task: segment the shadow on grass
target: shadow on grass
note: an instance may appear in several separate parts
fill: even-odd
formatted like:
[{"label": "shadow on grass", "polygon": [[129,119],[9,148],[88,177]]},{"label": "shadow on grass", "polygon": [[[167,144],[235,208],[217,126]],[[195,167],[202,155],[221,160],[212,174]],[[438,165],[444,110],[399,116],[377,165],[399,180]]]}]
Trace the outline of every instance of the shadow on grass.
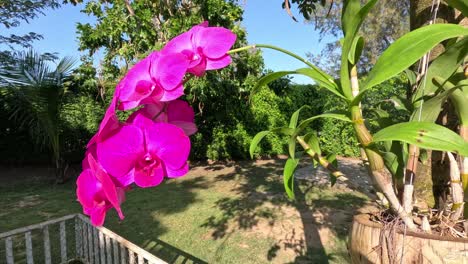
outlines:
[{"label": "shadow on grass", "polygon": [[[185,211],[190,205],[197,202],[197,192],[201,189],[208,188],[208,183],[201,177],[181,180],[169,179],[158,187],[146,189],[136,188],[127,193],[127,200],[121,205],[125,215],[125,221],[119,221],[115,210],[109,210],[106,219],[105,226],[119,235],[140,246],[169,263],[206,263],[206,262],[159,239],[160,236],[170,231],[157,217],[162,216],[167,216]],[[15,181],[12,185],[4,185],[0,187],[0,223],[2,223],[1,232],[37,223],[69,214],[82,213],[81,208],[76,200],[75,185],[72,181],[61,185],[56,185],[34,180]],[[19,252],[15,257],[18,262],[25,261],[25,256]],[[7,227],[2,225],[8,223]],[[0,257],[3,257],[1,250]]]},{"label": "shadow on grass", "polygon": [[[267,261],[274,261],[279,250],[284,249],[292,250],[296,256],[294,263],[327,263],[336,259],[348,259],[347,252],[327,252],[322,242],[324,238],[320,236],[319,229],[324,227],[330,229],[338,239],[345,240],[348,232],[349,225],[356,210],[364,205],[367,199],[353,193],[336,192],[332,189],[323,191],[323,187],[318,187],[307,181],[302,180],[296,190],[296,201],[292,202],[285,197],[282,179],[282,171],[285,160],[276,159],[272,162],[260,164],[253,162],[240,162],[234,166],[234,172],[217,176],[215,181],[231,181],[235,180],[238,182],[232,191],[236,193],[237,197],[225,197],[218,200],[215,205],[221,212],[222,216],[209,216],[201,226],[212,228],[212,239],[226,239],[237,230],[245,230],[254,228],[261,221],[267,221],[268,225],[273,226],[278,221],[276,211],[280,206],[287,205],[292,207],[299,213],[301,225],[294,227],[282,238],[275,237],[276,241],[267,252],[263,252],[259,254],[266,254]],[[318,212],[322,217],[318,223],[314,213]],[[266,203],[272,204],[274,208],[269,208]],[[347,226],[343,226],[343,222],[347,222]],[[233,228],[232,221],[236,222]]]}]

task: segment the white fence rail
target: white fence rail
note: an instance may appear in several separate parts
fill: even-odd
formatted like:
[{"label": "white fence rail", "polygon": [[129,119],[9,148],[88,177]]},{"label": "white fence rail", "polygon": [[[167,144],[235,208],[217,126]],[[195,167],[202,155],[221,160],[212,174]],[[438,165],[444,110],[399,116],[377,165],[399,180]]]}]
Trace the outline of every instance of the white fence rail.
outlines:
[{"label": "white fence rail", "polygon": [[[117,263],[127,264],[162,264],[166,262],[104,227],[94,227],[87,218],[80,214],[74,214],[52,220],[2,233],[0,233],[0,245],[3,241],[4,246],[4,250],[0,247],[0,263],[6,260],[6,264],[14,264],[17,257],[18,262],[30,264],[37,263],[44,263],[48,264],[57,263],[68,263],[72,260],[78,261],[72,263],[80,263],[107,264]],[[49,233],[51,229],[58,230],[58,232]],[[54,245],[51,240],[59,242],[58,245]]]}]

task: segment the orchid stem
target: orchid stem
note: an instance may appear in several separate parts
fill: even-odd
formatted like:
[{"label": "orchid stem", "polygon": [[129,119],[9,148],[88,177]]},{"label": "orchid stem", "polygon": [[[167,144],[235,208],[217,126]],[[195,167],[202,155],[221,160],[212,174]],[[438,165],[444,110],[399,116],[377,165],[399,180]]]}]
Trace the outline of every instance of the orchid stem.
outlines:
[{"label": "orchid stem", "polygon": [[228,51],[227,54],[231,54],[251,49],[260,48],[266,48],[275,50],[286,54],[300,61],[310,67],[316,70],[320,71],[320,69],[315,66],[305,59],[298,55],[289,51],[272,45],[264,44],[253,44],[255,45],[250,45],[235,49]]}]

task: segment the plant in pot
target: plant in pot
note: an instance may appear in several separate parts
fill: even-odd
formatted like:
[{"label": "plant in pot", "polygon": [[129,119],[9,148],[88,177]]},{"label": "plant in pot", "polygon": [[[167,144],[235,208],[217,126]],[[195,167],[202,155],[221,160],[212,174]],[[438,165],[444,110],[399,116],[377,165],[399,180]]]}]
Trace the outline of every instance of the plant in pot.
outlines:
[{"label": "plant in pot", "polygon": [[[294,172],[299,162],[300,155],[305,154],[329,171],[332,185],[338,180],[346,180],[332,159],[322,156],[316,132],[305,131],[309,124],[318,118],[332,118],[347,122],[353,127],[361,149],[362,158],[367,165],[370,177],[377,191],[382,193],[388,202],[385,220],[371,221],[368,215],[355,216],[351,232],[349,248],[353,263],[389,263],[404,261],[401,263],[444,263],[467,258],[466,251],[468,229],[462,225],[468,217],[468,206],[464,207],[464,195],[468,195],[468,138],[467,134],[468,110],[468,94],[467,67],[463,68],[468,50],[468,28],[453,24],[432,24],[409,32],[391,44],[382,54],[363,80],[359,82],[357,65],[365,42],[364,37],[358,34],[360,26],[377,1],[371,0],[361,7],[360,0],[350,0],[343,3],[341,20],[343,33],[340,71],[338,80],[299,56],[283,49],[267,45],[255,45],[255,47],[275,49],[305,63],[308,67],[295,70],[274,72],[266,75],[258,81],[258,87],[290,74],[306,75],[316,82],[318,87],[326,89],[337,99],[347,103],[347,111],[325,113],[298,121],[301,108],[292,115],[288,126],[260,132],[252,140],[250,151],[252,158],[260,141],[269,133],[278,133],[288,137],[288,157],[284,169],[284,186],[289,197],[294,199]],[[421,208],[413,207],[414,178],[417,172],[417,163],[422,157],[421,153],[434,150],[442,151],[450,165],[450,202],[440,207],[438,211],[430,210],[421,214]],[[407,99],[391,99],[397,107],[410,113],[410,119],[405,122],[393,124],[388,122],[388,112],[378,110],[373,121],[362,116],[361,104],[365,95],[376,92],[375,86],[403,72],[406,73],[414,91],[412,97]],[[435,123],[443,107],[449,101],[454,108],[458,119],[458,133]],[[445,51],[428,64],[427,53],[442,41],[445,46]],[[423,67],[418,77],[408,69],[420,59]],[[461,1],[448,1],[453,7],[459,8],[466,17],[466,4]],[[379,125],[378,131],[371,134],[369,122]],[[440,231],[438,235],[432,234],[431,224]],[[297,144],[302,148],[298,152]],[[391,220],[393,228],[389,228]]]}]

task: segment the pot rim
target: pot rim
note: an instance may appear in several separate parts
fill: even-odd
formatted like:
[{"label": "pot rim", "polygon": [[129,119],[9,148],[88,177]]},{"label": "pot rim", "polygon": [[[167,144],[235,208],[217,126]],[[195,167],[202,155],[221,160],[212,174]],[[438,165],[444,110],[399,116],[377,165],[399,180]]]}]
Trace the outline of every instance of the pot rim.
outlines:
[{"label": "pot rim", "polygon": [[[406,234],[406,236],[411,236],[421,238],[441,241],[458,242],[468,243],[468,238],[459,238],[446,236],[442,236],[431,234],[420,232],[408,231],[407,229]],[[370,221],[370,214],[366,213],[362,213],[364,214],[358,214],[353,217],[353,222],[356,222],[365,226],[367,226],[381,229],[383,226],[382,224]],[[397,231],[398,233],[403,235],[405,234],[404,230],[398,229]]]}]

